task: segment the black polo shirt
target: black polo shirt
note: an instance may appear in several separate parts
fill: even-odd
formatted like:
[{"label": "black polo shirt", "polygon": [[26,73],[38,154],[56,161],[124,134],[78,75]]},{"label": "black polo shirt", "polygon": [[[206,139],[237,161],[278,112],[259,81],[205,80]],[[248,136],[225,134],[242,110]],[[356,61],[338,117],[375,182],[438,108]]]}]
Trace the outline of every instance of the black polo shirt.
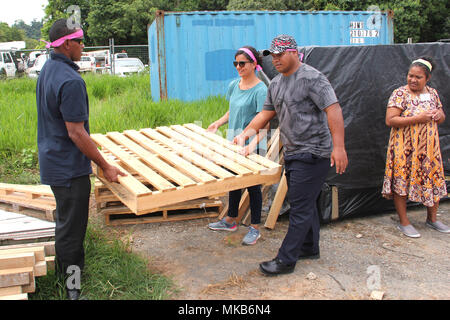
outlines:
[{"label": "black polo shirt", "polygon": [[89,134],[89,105],[85,82],[77,71],[79,67],[64,55],[52,52],[49,59],[43,67],[38,78],[36,92],[38,123],[38,145],[41,183],[56,186],[70,186],[70,180],[77,177],[92,174],[91,162],[78,148],[69,137],[65,122],[84,122],[85,129]]}]

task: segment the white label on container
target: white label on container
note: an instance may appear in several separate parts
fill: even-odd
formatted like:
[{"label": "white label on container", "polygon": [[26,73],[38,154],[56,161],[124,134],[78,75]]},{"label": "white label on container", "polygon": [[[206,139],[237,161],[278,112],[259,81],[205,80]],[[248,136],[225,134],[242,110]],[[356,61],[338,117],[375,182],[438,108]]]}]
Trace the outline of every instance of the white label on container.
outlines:
[{"label": "white label on container", "polygon": [[379,30],[350,30],[350,37],[379,37]]},{"label": "white label on container", "polygon": [[360,21],[351,21],[350,24],[350,29],[364,29],[364,22]]},{"label": "white label on container", "polygon": [[364,38],[350,38],[350,43],[353,44],[364,44],[365,42]]}]

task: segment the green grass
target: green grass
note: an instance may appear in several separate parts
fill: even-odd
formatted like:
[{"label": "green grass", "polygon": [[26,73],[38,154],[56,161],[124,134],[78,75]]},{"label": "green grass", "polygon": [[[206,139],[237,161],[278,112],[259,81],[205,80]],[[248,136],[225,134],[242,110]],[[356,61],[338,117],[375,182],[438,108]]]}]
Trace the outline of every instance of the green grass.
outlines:
[{"label": "green grass", "polygon": [[[195,122],[205,128],[225,113],[228,107],[224,97],[212,97],[204,100],[187,103],[176,101],[152,102],[148,74],[122,78],[104,75],[87,74],[83,76],[87,85],[90,107],[90,133],[104,133],[112,131],[123,131],[129,129],[154,128],[160,126]],[[109,299],[169,299],[174,291],[174,286],[170,280],[151,271],[145,258],[130,252],[128,244],[114,238],[98,225],[90,222],[85,240],[86,266],[82,281],[82,289],[87,298],[96,300]],[[37,153],[37,117],[36,112],[35,79],[19,78],[0,82],[0,183],[35,184],[40,183]],[[37,278],[37,292],[30,295],[30,299],[43,300],[65,299],[64,285],[51,270],[47,276]]]},{"label": "green grass", "polygon": [[[86,74],[84,77],[88,92],[90,108],[90,132],[103,134],[112,131],[122,131],[130,129],[155,128],[155,127],[196,122],[205,128],[225,113],[228,106],[223,96],[213,97],[188,103],[176,100],[157,102],[152,101],[150,88],[149,75],[145,74],[123,78],[106,75]],[[1,181],[8,183],[37,183],[39,179],[38,173],[37,148],[37,121],[35,88],[37,80],[26,78],[0,81],[0,147],[0,177]],[[223,135],[226,126],[220,129]]]},{"label": "green grass", "polygon": [[[129,243],[125,243],[105,233],[100,226],[89,224],[85,242],[86,259],[84,272],[82,276],[82,295],[90,300],[154,300],[169,299],[175,288],[171,280],[163,276],[151,272],[146,259],[142,256],[130,252]],[[65,287],[63,281],[56,276],[54,271],[50,271],[45,277],[36,277],[36,292],[29,295],[29,300],[60,300],[65,299]]]}]

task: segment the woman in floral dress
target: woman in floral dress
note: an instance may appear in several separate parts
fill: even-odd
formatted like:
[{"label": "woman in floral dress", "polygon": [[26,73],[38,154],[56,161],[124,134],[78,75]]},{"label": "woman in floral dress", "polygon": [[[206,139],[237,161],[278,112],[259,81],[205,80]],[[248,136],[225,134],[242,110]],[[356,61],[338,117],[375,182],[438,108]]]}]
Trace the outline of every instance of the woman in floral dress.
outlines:
[{"label": "woman in floral dress", "polygon": [[394,90],[389,100],[386,113],[386,124],[392,128],[389,141],[382,195],[387,198],[394,200],[394,205],[399,216],[400,224],[396,227],[407,236],[416,238],[421,236],[411,224],[406,213],[406,200],[423,203],[427,208],[427,216],[426,225],[441,232],[450,233],[450,228],[436,220],[440,197],[445,197],[447,193],[439,142],[438,125],[444,122],[445,118],[443,107],[436,90],[426,85],[436,64],[428,57],[422,57],[412,62],[407,75],[407,85],[401,87]]}]

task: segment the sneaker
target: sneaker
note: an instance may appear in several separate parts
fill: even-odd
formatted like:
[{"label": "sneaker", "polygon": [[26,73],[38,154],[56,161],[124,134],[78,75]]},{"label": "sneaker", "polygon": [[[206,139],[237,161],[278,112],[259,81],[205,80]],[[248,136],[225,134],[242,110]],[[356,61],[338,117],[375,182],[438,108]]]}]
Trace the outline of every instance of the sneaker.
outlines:
[{"label": "sneaker", "polygon": [[243,239],[242,244],[245,245],[254,245],[261,236],[259,230],[251,226],[250,226],[248,232]]},{"label": "sneaker", "polygon": [[211,229],[217,231],[230,231],[232,232],[237,230],[237,226],[236,222],[234,222],[231,224],[227,223],[225,220],[225,218],[223,218],[223,219],[217,222],[211,223],[207,226]]},{"label": "sneaker", "polygon": [[436,230],[443,233],[450,233],[450,228],[441,222],[440,221],[432,222],[428,220],[426,222],[426,226],[427,226]]},{"label": "sneaker", "polygon": [[418,238],[421,236],[415,228],[410,224],[406,226],[402,226],[400,223],[397,227],[397,229],[398,229],[405,235],[412,238]]}]

